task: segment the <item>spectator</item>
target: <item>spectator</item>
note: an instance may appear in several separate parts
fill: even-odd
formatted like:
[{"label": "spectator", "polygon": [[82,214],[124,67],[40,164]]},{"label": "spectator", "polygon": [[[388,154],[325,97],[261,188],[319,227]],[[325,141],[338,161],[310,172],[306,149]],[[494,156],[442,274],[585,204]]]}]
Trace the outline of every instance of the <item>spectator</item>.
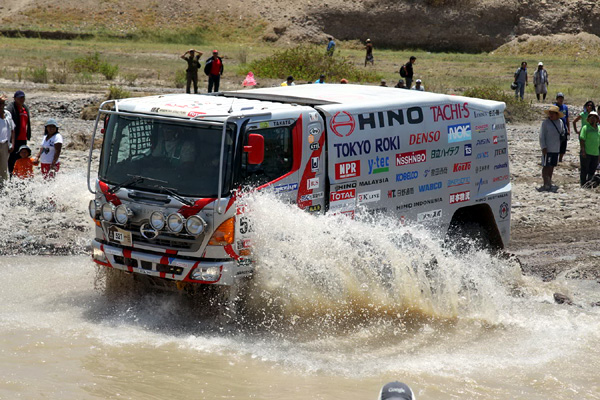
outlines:
[{"label": "spectator", "polygon": [[399,88],[406,89],[405,83],[403,79],[400,79],[396,85],[395,84],[395,88]]},{"label": "spectator", "polygon": [[252,71],[249,71],[242,83],[242,86],[247,87],[252,86],[256,86],[257,84],[256,80]]},{"label": "spectator", "polygon": [[314,82],[316,84],[324,84],[325,82],[325,75],[323,74],[321,74],[319,79]]},{"label": "spectator", "polygon": [[543,96],[543,100],[545,101],[547,93],[548,79],[548,75],[546,70],[545,70],[542,62],[539,62],[537,71],[534,74],[533,81],[535,89],[537,100],[540,101],[540,94],[544,95]]},{"label": "spectator", "polygon": [[409,88],[411,87],[414,74],[413,69],[413,65],[416,61],[416,57],[415,56],[411,56],[408,62],[400,68],[400,76],[406,79],[406,87]]},{"label": "spectator", "polygon": [[61,153],[63,141],[63,137],[58,131],[59,127],[55,119],[50,119],[46,122],[45,127],[44,138],[39,152],[33,161],[35,165],[40,161],[42,175],[45,179],[54,178],[56,173],[60,170],[60,163],[59,158]]},{"label": "spectator", "polygon": [[542,155],[542,170],[543,186],[536,189],[539,191],[549,191],[556,192],[559,187],[552,185],[552,180],[553,170],[557,163],[560,150],[561,136],[567,135],[562,122],[556,122],[564,116],[557,106],[553,105],[548,108],[545,112],[549,117],[542,122],[539,138]]},{"label": "spectator", "polygon": [[326,53],[326,55],[331,56],[333,56],[335,49],[335,47],[336,45],[334,40],[333,37],[328,37],[328,43]]},{"label": "spectator", "polygon": [[373,46],[370,39],[368,39],[367,38],[365,47],[366,51],[365,62],[365,68],[367,65],[367,63],[371,63],[371,65],[374,65],[373,48]]},{"label": "spectator", "polygon": [[34,164],[34,160],[31,156],[32,153],[30,148],[26,145],[24,145],[19,148],[18,152],[20,157],[15,163],[13,171],[13,176],[24,180],[25,179],[33,178],[34,174],[33,168]]},{"label": "spectator", "polygon": [[194,49],[190,49],[180,57],[187,62],[188,66],[186,70],[186,93],[190,93],[191,85],[193,81],[194,93],[197,94],[198,92],[198,70],[200,67],[200,58],[203,53],[199,52]]},{"label": "spectator", "polygon": [[0,189],[9,177],[8,167],[9,157],[14,147],[15,139],[15,135],[14,124],[12,118],[11,113],[6,111],[5,108],[7,97],[4,95],[0,95]]},{"label": "spectator", "polygon": [[208,76],[208,93],[215,92],[219,92],[220,79],[223,73],[224,69],[222,58],[218,56],[218,50],[213,50],[212,56],[206,62],[204,69],[205,74]]},{"label": "spectator", "polygon": [[519,98],[523,101],[525,88],[528,84],[527,67],[527,62],[523,61],[520,66],[516,71],[514,75],[514,81],[517,85],[515,92],[515,98]]},{"label": "spectator", "polygon": [[559,162],[562,162],[565,153],[567,148],[567,143],[570,138],[569,112],[568,108],[564,103],[564,94],[560,92],[557,93],[555,105],[559,107],[559,109],[565,116],[561,118],[564,127],[567,134],[561,144],[559,156]]},{"label": "spectator", "polygon": [[19,89],[14,95],[14,100],[7,109],[10,113],[14,124],[15,137],[15,141],[13,145],[8,164],[9,172],[11,175],[14,165],[14,164],[19,157],[18,150],[22,145],[26,145],[28,140],[31,138],[31,115],[29,110],[25,104],[25,93]]},{"label": "spectator", "polygon": [[580,183],[582,187],[593,178],[598,165],[600,142],[600,135],[598,128],[599,116],[595,111],[591,111],[587,117],[588,125],[582,127],[579,137],[581,147],[580,166]]},{"label": "spectator", "polygon": [[579,135],[580,133],[581,132],[577,130],[577,122],[582,119],[582,128],[588,124],[587,118],[590,112],[595,111],[596,111],[595,105],[593,101],[589,100],[584,104],[583,111],[574,119],[573,124],[574,129],[576,134]]},{"label": "spectator", "polygon": [[295,86],[293,75],[292,77],[291,75],[287,77],[286,81],[282,82],[280,86]]},{"label": "spectator", "polygon": [[387,83],[385,79],[381,79],[380,85],[378,86],[383,87],[387,87]]},{"label": "spectator", "polygon": [[423,84],[422,86],[422,82],[419,78],[418,80],[417,78],[415,86],[414,86],[410,89],[413,90],[423,91],[425,90]]},{"label": "spectator", "polygon": [[411,388],[407,385],[401,382],[396,381],[385,384],[380,391],[379,395],[377,400],[417,400]]},{"label": "spectator", "polygon": [[340,84],[348,84],[348,80],[344,78],[343,77],[340,81]]}]

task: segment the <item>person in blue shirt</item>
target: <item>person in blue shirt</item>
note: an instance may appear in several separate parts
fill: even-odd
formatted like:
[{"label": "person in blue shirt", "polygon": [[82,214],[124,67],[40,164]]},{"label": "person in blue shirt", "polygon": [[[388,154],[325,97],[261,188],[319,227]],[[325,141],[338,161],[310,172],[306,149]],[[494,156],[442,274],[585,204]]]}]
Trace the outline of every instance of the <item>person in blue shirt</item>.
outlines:
[{"label": "person in blue shirt", "polygon": [[319,79],[314,82],[316,84],[324,84],[325,82],[325,75],[323,74],[321,74]]},{"label": "person in blue shirt", "polygon": [[569,112],[568,108],[564,103],[564,94],[560,92],[556,94],[556,101],[554,104],[559,107],[560,112],[564,113],[564,117],[560,118],[562,121],[564,126],[567,133],[562,139],[561,137],[561,143],[559,157],[559,162],[562,162],[564,154],[566,153],[567,145],[568,141],[570,138]]},{"label": "person in blue shirt", "polygon": [[333,37],[328,37],[328,43],[326,53],[326,55],[331,56],[333,56],[333,54],[335,50],[335,43]]}]

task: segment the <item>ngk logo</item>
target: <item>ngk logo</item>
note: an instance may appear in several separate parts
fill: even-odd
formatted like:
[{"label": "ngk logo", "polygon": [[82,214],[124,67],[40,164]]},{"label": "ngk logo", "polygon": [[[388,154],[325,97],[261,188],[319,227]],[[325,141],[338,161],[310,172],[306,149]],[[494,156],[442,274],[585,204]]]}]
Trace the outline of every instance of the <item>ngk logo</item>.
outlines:
[{"label": "ngk logo", "polygon": [[349,190],[344,190],[330,193],[330,201],[333,202],[347,200],[354,199],[356,196],[356,189],[347,189]]},{"label": "ngk logo", "polygon": [[341,179],[345,179],[354,177],[358,177],[360,174],[360,160],[353,161],[340,163],[335,165],[335,175],[337,180]]},{"label": "ngk logo", "polygon": [[465,162],[461,163],[455,163],[454,165],[453,172],[456,172],[467,171],[471,169],[471,162]]},{"label": "ngk logo", "polygon": [[355,121],[352,115],[346,111],[342,111],[337,113],[330,119],[330,128],[337,136],[341,137],[350,136],[353,132],[355,128]]}]

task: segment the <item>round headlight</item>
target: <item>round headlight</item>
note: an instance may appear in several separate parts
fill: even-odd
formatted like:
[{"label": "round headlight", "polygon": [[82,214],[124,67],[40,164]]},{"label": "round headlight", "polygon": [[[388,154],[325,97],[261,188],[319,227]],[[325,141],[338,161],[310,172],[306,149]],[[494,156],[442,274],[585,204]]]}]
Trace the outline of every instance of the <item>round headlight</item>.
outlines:
[{"label": "round headlight", "polygon": [[91,200],[89,203],[88,210],[89,208],[89,213],[92,219],[96,219],[97,215],[98,217],[99,209],[99,203],[95,200]]},{"label": "round headlight", "polygon": [[162,212],[158,211],[156,211],[151,214],[150,219],[150,223],[151,227],[157,230],[161,230],[164,229],[165,225],[165,216]]},{"label": "round headlight", "polygon": [[102,217],[105,221],[112,221],[113,216],[113,212],[114,206],[110,203],[107,203],[103,204],[101,209]]},{"label": "round headlight", "polygon": [[175,233],[178,233],[182,231],[184,226],[184,219],[182,215],[177,213],[172,213],[174,214],[170,214],[167,218],[167,225],[169,229],[170,230]]},{"label": "round headlight", "polygon": [[133,214],[125,205],[121,204],[121,205],[117,206],[114,211],[114,215],[115,219],[118,224],[125,225]]},{"label": "round headlight", "polygon": [[186,221],[185,225],[187,232],[191,235],[195,236],[199,235],[204,231],[206,226],[206,222],[200,217],[196,215],[189,217]]}]

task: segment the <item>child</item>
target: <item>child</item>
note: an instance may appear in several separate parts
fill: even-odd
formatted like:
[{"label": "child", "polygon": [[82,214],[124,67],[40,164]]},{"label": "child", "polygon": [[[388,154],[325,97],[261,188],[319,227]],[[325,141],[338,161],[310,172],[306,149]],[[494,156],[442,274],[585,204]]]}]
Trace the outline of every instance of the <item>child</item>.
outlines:
[{"label": "child", "polygon": [[22,145],[19,149],[18,153],[20,157],[15,163],[13,171],[13,175],[21,179],[26,179],[33,178],[34,174],[33,173],[34,160],[31,156],[31,149],[26,145]]},{"label": "child", "polygon": [[55,119],[49,119],[45,125],[45,136],[41,148],[34,161],[36,163],[41,161],[41,171],[44,179],[54,178],[56,173],[59,171],[60,165],[59,158],[61,153],[63,140],[62,135],[58,132],[59,126]]}]

